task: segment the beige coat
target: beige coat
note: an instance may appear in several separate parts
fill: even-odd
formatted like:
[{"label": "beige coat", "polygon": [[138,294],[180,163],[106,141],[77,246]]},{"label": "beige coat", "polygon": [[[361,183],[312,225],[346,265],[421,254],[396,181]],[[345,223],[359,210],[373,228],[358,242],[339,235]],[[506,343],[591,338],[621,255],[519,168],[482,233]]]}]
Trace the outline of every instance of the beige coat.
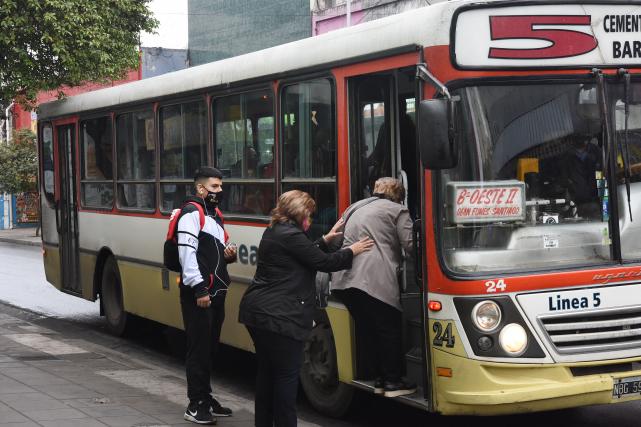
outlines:
[{"label": "beige coat", "polygon": [[[412,245],[412,223],[408,210],[405,206],[386,199],[378,199],[360,207],[349,217],[344,232],[344,248],[365,237],[371,237],[375,242],[374,248],[353,258],[352,269],[332,273],[332,289],[338,289],[356,288],[383,302],[401,310],[399,284],[397,272],[402,260],[401,247],[410,252]],[[353,208],[365,201],[359,201],[348,208],[344,216],[348,215]]]}]

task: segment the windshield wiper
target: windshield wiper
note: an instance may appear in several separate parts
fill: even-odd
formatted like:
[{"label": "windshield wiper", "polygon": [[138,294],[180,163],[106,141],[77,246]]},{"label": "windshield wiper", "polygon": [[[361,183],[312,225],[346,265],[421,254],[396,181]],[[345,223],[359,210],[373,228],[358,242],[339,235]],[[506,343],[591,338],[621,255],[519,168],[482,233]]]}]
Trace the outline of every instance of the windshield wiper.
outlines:
[{"label": "windshield wiper", "polygon": [[621,143],[619,143],[620,150],[622,154],[626,191],[630,220],[632,223],[631,196],[631,191],[630,186],[631,176],[629,152],[629,121],[630,109],[629,105],[630,101],[630,85],[631,81],[629,72],[624,69],[619,69],[619,75],[624,77],[624,103],[625,101],[624,110],[624,131],[623,146],[621,150]]},{"label": "windshield wiper", "polygon": [[[595,68],[592,71],[597,87],[597,95],[602,121],[603,142],[605,155],[604,174],[607,180],[609,189],[616,189],[616,145],[614,144],[615,138],[611,124],[612,117],[609,112],[603,73],[601,69]],[[618,207],[616,203],[610,203],[614,200],[618,200],[618,194],[616,190],[612,194],[613,197],[608,200],[608,210],[611,211],[608,219],[609,223],[609,231],[611,254],[612,258],[621,262],[622,258]]]}]

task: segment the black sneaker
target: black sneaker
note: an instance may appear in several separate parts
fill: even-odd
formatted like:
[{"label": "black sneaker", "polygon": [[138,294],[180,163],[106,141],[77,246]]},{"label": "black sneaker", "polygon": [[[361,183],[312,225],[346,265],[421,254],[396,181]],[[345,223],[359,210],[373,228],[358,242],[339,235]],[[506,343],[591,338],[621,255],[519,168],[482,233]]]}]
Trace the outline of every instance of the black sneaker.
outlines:
[{"label": "black sneaker", "polygon": [[383,395],[386,397],[397,397],[405,395],[409,395],[416,392],[416,384],[411,383],[407,383],[402,380],[398,382],[392,382],[386,381],[383,390]]},{"label": "black sneaker", "polygon": [[210,397],[208,402],[209,406],[209,410],[212,415],[218,417],[228,417],[232,415],[232,411],[230,408],[224,407],[214,398]]},{"label": "black sneaker", "polygon": [[382,395],[384,392],[384,387],[385,383],[383,379],[379,377],[378,379],[377,377],[374,383],[374,394],[378,395]]},{"label": "black sneaker", "polygon": [[210,412],[208,403],[204,401],[197,402],[190,402],[184,414],[184,419],[198,424],[207,424],[209,425],[216,424],[216,420]]}]

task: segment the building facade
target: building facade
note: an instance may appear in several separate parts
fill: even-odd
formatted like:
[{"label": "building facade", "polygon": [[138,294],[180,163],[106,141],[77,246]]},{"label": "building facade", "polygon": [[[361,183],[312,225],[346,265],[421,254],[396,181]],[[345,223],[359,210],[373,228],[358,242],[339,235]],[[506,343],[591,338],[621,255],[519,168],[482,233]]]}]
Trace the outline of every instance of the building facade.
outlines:
[{"label": "building facade", "polygon": [[312,36],[310,0],[189,0],[189,65],[194,66],[282,44]]},{"label": "building facade", "polygon": [[311,0],[312,18],[312,31],[313,35],[317,35],[348,26],[358,25],[357,24],[374,20],[443,1],[446,0]]}]

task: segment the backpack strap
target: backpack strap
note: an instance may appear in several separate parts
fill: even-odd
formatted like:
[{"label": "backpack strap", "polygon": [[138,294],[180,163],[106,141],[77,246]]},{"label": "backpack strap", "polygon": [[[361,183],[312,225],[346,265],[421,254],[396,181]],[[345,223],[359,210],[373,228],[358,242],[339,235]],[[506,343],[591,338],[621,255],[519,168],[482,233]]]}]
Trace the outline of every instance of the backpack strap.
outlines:
[{"label": "backpack strap", "polygon": [[170,217],[170,226],[167,233],[166,240],[175,240],[178,223],[180,219],[183,214],[183,210],[186,206],[190,204],[196,207],[196,208],[199,213],[200,230],[204,229],[205,221],[205,215],[202,206],[195,202],[187,202],[178,209],[174,209]]},{"label": "backpack strap", "polygon": [[202,206],[199,204],[195,202],[189,202],[183,206],[183,208],[188,204],[190,204],[196,207],[199,213],[200,226],[200,230],[204,229],[205,221],[205,214]]},{"label": "backpack strap", "polygon": [[373,202],[380,199],[377,197],[372,197],[370,198],[362,200],[359,204],[357,204],[353,205],[351,210],[347,211],[343,214],[344,222],[345,226],[347,222],[353,213],[360,208]]}]

